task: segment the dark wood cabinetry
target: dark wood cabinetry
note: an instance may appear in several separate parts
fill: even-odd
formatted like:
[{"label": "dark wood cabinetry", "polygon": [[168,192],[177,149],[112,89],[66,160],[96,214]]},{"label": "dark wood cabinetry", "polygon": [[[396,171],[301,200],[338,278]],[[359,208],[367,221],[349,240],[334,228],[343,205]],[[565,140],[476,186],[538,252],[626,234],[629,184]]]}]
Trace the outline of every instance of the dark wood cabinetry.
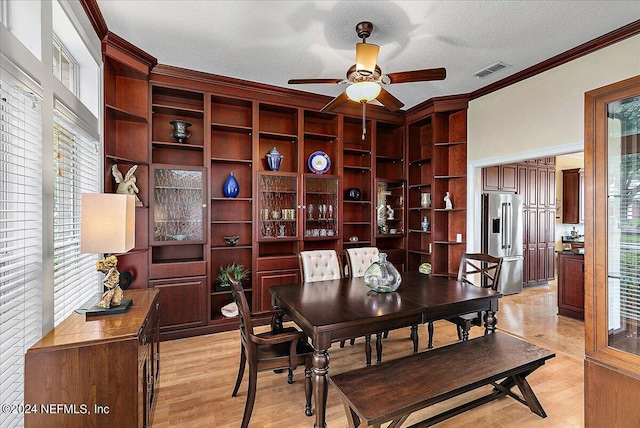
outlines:
[{"label": "dark wood cabinetry", "polygon": [[375,215],[376,219],[375,234],[375,245],[382,252],[387,253],[387,260],[393,263],[400,271],[405,270],[406,249],[405,244],[405,209],[406,187],[404,178],[405,174],[405,148],[404,125],[375,121],[375,171],[376,179],[375,186],[376,192]]},{"label": "dark wood cabinetry", "polygon": [[[467,100],[463,98],[451,98],[436,100],[427,108],[408,115],[408,192],[408,228],[409,234],[407,248],[409,270],[416,270],[420,264],[426,262],[432,264],[432,275],[456,276],[461,256],[466,247],[466,172],[467,168],[466,123],[466,114]],[[431,197],[431,206],[423,206],[421,193],[429,193]],[[447,191],[451,196],[453,209],[446,209],[444,199]],[[421,223],[426,215],[431,224],[427,230],[423,230]]]},{"label": "dark wood cabinetry", "polygon": [[584,320],[584,255],[561,252],[558,255],[558,283],[557,287],[558,307],[558,314]]},{"label": "dark wood cabinetry", "polygon": [[[77,427],[150,427],[157,394],[160,359],[159,346],[159,294],[156,289],[126,290],[124,298],[133,300],[133,305],[126,313],[98,316],[88,319],[84,315],[73,313],[28,350],[25,356],[25,385],[24,402],[37,406],[37,412],[26,412],[25,417],[25,427],[49,427],[54,426]],[[55,407],[64,405],[66,410]]]},{"label": "dark wood cabinetry", "polygon": [[512,164],[510,165],[502,165],[483,168],[482,172],[483,174],[483,185],[484,191],[509,192],[517,192],[518,174],[517,166]]},{"label": "dark wood cabinetry", "polygon": [[581,167],[562,171],[563,175],[562,210],[562,222],[565,224],[573,224],[584,223],[584,171]]},{"label": "dark wood cabinetry", "polygon": [[134,249],[126,254],[118,255],[118,267],[120,271],[128,271],[134,274],[132,288],[146,288],[148,279],[147,261],[148,257],[148,247],[149,161],[149,152],[147,143],[149,131],[149,76],[151,68],[157,63],[156,59],[112,33],[108,33],[102,41],[104,104],[104,192],[109,193],[115,192],[117,185],[112,174],[112,168],[115,164],[123,175],[133,166],[138,166],[135,175],[139,191],[138,196],[143,205],[136,208],[136,236]]},{"label": "dark wood cabinetry", "polygon": [[[235,262],[252,271],[244,285],[254,311],[271,308],[269,286],[299,281],[297,253],[304,250],[333,249],[342,254],[343,249],[356,246],[378,246],[399,269],[407,269],[407,240],[415,241],[422,217],[407,210],[409,201],[418,208],[420,193],[408,186],[406,112],[391,113],[375,105],[368,109],[364,139],[359,106],[344,105],[336,114],[319,113],[327,98],[164,65],[133,50],[126,60],[120,59],[122,46],[133,49],[114,35],[117,54],[109,44],[105,45],[105,166],[123,162],[122,169],[136,163],[143,207],[138,208],[136,249],[121,258],[125,269],[135,272],[135,287],[158,287],[162,304],[161,338],[168,339],[226,330],[237,327],[237,319],[224,317],[220,309],[231,301],[231,293],[217,286],[218,269]],[[428,142],[428,167],[413,169],[414,183],[430,186],[426,191],[433,194],[437,240],[431,241],[431,231],[423,234],[418,252],[432,244],[437,246],[436,270],[445,275],[454,272],[455,259],[464,249],[465,243],[455,241],[458,233],[465,237],[466,211],[466,101],[453,98],[434,109],[422,106],[411,111],[415,121],[434,121],[435,126]],[[321,151],[331,161],[326,171],[314,171],[308,166],[309,157]],[[240,185],[238,197],[225,197],[223,183],[232,172]],[[172,121],[189,122],[188,137],[180,141],[174,137]],[[283,157],[277,172],[270,169],[266,155],[275,147]],[[378,229],[377,206],[381,201],[394,212]],[[453,196],[454,210],[445,210],[442,200],[448,190]],[[232,246],[225,243],[224,236],[239,236],[238,243]],[[105,177],[106,191],[114,190],[110,175]],[[378,198],[378,184],[386,186],[384,199]],[[345,197],[349,189],[358,189],[359,197]]]},{"label": "dark wood cabinetry", "polygon": [[513,192],[523,195],[523,218],[524,226],[523,253],[524,257],[523,276],[523,285],[534,285],[554,279],[555,273],[555,207],[556,203],[555,180],[555,157],[528,160],[518,164],[510,164],[483,168],[483,192]]}]

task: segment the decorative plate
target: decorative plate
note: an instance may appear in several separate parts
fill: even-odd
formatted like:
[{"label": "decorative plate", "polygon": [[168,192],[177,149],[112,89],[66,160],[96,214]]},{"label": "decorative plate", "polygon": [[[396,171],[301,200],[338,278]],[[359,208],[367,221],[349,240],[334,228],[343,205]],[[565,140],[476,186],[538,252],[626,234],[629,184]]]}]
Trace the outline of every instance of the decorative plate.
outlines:
[{"label": "decorative plate", "polygon": [[317,151],[312,153],[308,160],[308,166],[311,171],[316,174],[322,174],[326,173],[329,169],[331,165],[331,161],[329,157],[325,152],[321,151]]}]

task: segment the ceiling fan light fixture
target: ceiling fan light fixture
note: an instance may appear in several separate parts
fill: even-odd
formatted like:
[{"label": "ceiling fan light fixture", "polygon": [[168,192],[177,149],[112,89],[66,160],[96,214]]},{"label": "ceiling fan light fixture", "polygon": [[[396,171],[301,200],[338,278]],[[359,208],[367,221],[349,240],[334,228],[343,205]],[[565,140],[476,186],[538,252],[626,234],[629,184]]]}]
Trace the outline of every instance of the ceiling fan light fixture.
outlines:
[{"label": "ceiling fan light fixture", "polygon": [[381,86],[376,82],[366,81],[364,82],[360,82],[349,85],[346,89],[346,93],[349,98],[350,99],[357,102],[366,102],[370,101],[374,99],[380,94],[381,90]]},{"label": "ceiling fan light fixture", "polygon": [[379,51],[380,47],[378,45],[365,43],[356,43],[356,71],[363,75],[367,76],[372,74],[375,70],[376,65]]}]

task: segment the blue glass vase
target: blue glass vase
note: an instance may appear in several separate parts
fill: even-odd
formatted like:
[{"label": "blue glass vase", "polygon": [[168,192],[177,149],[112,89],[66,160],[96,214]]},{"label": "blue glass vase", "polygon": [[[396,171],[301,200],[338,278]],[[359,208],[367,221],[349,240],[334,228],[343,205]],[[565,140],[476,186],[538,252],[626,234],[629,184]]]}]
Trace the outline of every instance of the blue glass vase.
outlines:
[{"label": "blue glass vase", "polygon": [[225,197],[234,198],[238,196],[239,192],[239,186],[238,182],[235,177],[233,172],[230,172],[230,174],[225,181],[223,185],[223,193]]}]

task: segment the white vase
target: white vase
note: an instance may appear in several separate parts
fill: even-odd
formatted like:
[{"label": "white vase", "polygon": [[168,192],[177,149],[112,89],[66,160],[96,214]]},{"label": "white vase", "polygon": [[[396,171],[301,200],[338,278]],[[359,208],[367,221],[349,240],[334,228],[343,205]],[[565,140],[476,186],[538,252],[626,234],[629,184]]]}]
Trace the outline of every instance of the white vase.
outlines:
[{"label": "white vase", "polygon": [[421,193],[421,207],[423,208],[427,208],[431,206],[431,197],[430,193]]}]

